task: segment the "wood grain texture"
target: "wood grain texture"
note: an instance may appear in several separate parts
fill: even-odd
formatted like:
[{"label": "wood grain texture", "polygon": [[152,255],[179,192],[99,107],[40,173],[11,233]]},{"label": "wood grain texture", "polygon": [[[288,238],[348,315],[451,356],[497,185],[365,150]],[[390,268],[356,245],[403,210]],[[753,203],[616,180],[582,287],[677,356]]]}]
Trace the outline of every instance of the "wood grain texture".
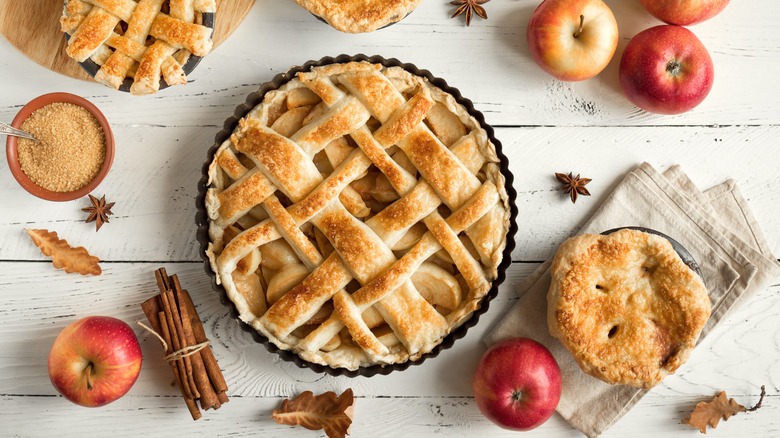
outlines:
[{"label": "wood grain texture", "polygon": [[[117,155],[109,175],[94,194],[117,202],[111,221],[95,234],[94,225],[83,223],[86,200],[52,204],[23,192],[0,160],[0,436],[104,435],[197,436],[323,436],[273,423],[269,413],[286,398],[307,390],[322,392],[354,388],[357,400],[352,436],[416,436],[513,437],[518,435],[493,426],[476,410],[471,391],[471,378],[484,348],[480,339],[516,301],[517,285],[592,215],[628,170],[646,160],[662,170],[678,162],[702,189],[733,177],[745,195],[775,254],[780,254],[780,84],[777,80],[780,12],[774,0],[732,1],[722,14],[690,29],[705,43],[715,61],[716,81],[712,92],[699,108],[678,116],[659,116],[639,111],[623,97],[616,80],[620,55],[632,35],[658,23],[636,1],[605,0],[617,16],[621,38],[615,58],[601,75],[586,82],[562,83],[544,74],[530,57],[524,38],[528,19],[540,0],[494,1],[485,4],[490,20],[475,19],[468,29],[461,18],[449,19],[454,9],[447,1],[426,0],[402,22],[372,34],[350,35],[337,32],[289,0],[259,0],[242,25],[192,73],[188,86],[168,88],[152,96],[130,96],[91,82],[75,80],[36,65],[4,39],[0,39],[0,120],[10,121],[26,102],[46,92],[65,91],[86,97],[106,114],[117,140]],[[436,358],[398,374],[352,379],[317,374],[282,361],[253,340],[217,299],[198,254],[194,224],[196,187],[207,151],[225,119],[261,84],[307,60],[342,54],[377,54],[417,64],[461,90],[495,127],[514,174],[520,218],[513,263],[497,297],[475,328]],[[112,315],[131,323],[145,320],[138,304],[157,292],[152,272],[162,266],[177,274],[192,296],[230,388],[231,402],[197,422],[191,421],[155,339],[135,326],[145,357],[140,379],[127,396],[101,409],[81,409],[57,395],[47,378],[46,359],[56,334],[69,323],[87,315]],[[780,284],[759,293],[717,327],[693,353],[689,362],[640,401],[605,437],[699,436],[697,431],[679,423],[697,403],[724,389],[745,406],[755,403],[760,384],[768,388],[764,408],[720,423],[713,436],[780,436]],[[83,245],[102,259],[103,275],[85,278],[55,271],[23,232],[24,227],[53,229],[73,244]],[[588,186],[593,196],[580,198],[575,206],[558,190],[553,172],[577,172],[594,179]],[[523,436],[575,437],[580,435],[556,414],[546,425]]]},{"label": "wood grain texture", "polygon": [[[328,55],[365,53],[397,58],[418,65],[445,79],[472,100],[491,124],[504,126],[533,125],[566,126],[751,125],[780,124],[780,81],[775,80],[774,68],[777,64],[777,38],[772,31],[780,20],[780,10],[773,0],[754,0],[750,2],[732,2],[719,16],[691,28],[711,53],[715,66],[715,84],[708,98],[693,111],[677,116],[654,115],[637,109],[622,95],[618,82],[619,61],[627,41],[641,30],[661,23],[644,10],[638,1],[606,0],[618,19],[620,37],[617,52],[603,73],[591,80],[572,83],[561,83],[543,72],[530,56],[525,39],[527,22],[538,2],[532,0],[493,2],[486,6],[490,20],[476,20],[467,28],[461,18],[449,19],[454,9],[448,2],[425,1],[411,14],[397,24],[373,33],[353,35],[339,32],[320,22],[293,1],[260,0],[231,38],[202,61],[192,75],[193,82],[184,87],[175,87],[150,97],[133,97],[139,106],[125,104],[117,92],[93,83],[75,86],[68,79],[22,62],[8,63],[17,72],[3,73],[2,77],[13,82],[15,77],[39,85],[36,90],[70,88],[83,95],[104,97],[111,96],[111,102],[120,102],[135,123],[160,123],[159,113],[145,113],[140,103],[158,99],[184,98],[179,110],[182,122],[189,123],[195,103],[184,97],[233,95],[243,101],[244,90],[251,90],[292,66]],[[17,90],[35,96],[32,89]],[[236,104],[232,102],[226,116]]]},{"label": "wood grain texture", "polygon": [[[63,0],[0,0],[0,34],[21,52],[40,65],[53,71],[73,78],[91,81],[91,77],[73,60],[65,52],[67,42],[64,34],[61,30],[59,21],[62,14]],[[233,33],[249,12],[255,0],[217,0],[217,12],[213,39],[215,48]]]},{"label": "wood grain texture", "polygon": [[[779,126],[741,127],[706,127],[645,127],[542,127],[498,128],[496,134],[502,143],[515,179],[518,207],[521,212],[513,259],[539,261],[550,258],[561,243],[579,229],[629,170],[646,160],[662,169],[679,162],[703,190],[731,178],[736,180],[763,228],[774,252],[780,255],[780,215],[776,214],[780,199],[780,173],[776,172],[778,152],[772,146],[780,134]],[[117,147],[113,168],[94,194],[116,203],[109,223],[95,234],[94,225],[82,222],[87,217],[80,209],[90,204],[86,199],[63,203],[52,203],[35,198],[23,190],[9,174],[0,179],[0,188],[10,208],[0,216],[0,260],[38,260],[42,258],[21,228],[26,227],[56,230],[71,243],[84,246],[102,260],[117,261],[167,260],[200,261],[195,225],[195,199],[202,166],[218,128],[214,126],[139,126],[123,122],[113,127]],[[592,197],[581,197],[574,205],[560,190],[553,172],[575,172],[594,179],[588,186]],[[161,114],[175,112],[182,101],[162,99],[147,104],[147,112]],[[121,118],[121,108],[109,103],[101,105],[111,123]],[[199,110],[205,120],[214,112],[211,106],[203,106]],[[45,208],[46,215],[29,214]],[[243,95],[224,100],[242,101]]]},{"label": "wood grain texture", "polygon": [[[325,437],[324,434],[276,424],[271,417],[272,410],[280,406],[282,398],[234,397],[229,404],[194,423],[177,405],[182,401],[172,397],[139,397],[131,394],[108,406],[90,411],[89,421],[69,426],[67,436],[123,436],[239,436],[277,438],[310,437]],[[491,437],[504,438],[531,437],[566,438],[583,436],[572,429],[557,415],[539,428],[521,435],[495,426],[481,415],[471,397],[376,398],[356,395],[355,416],[350,437],[395,438],[399,436],[468,437]],[[649,394],[603,437],[642,436],[652,429],[659,436],[697,437],[699,431],[678,423],[697,402],[705,398],[700,395],[677,395],[671,402],[666,394]],[[0,408],[8,418],[3,430],[9,435],[46,436],[62,433],[62,418],[84,415],[84,408],[69,404],[60,397],[0,396]],[[765,399],[765,407],[754,413],[737,415],[707,434],[726,437],[739,436],[776,437],[780,431],[776,424],[766,425],[761,419],[780,416],[779,397],[772,394]],[[754,403],[756,394],[736,391],[728,394],[744,404]],[[116,430],[119,418],[132,423],[131,431],[122,434]],[[30,411],[42,416],[35,421],[35,432],[31,434],[28,422]]]},{"label": "wood grain texture", "polygon": [[[358,399],[353,436],[388,436],[387,424],[404,424],[403,435],[464,436],[476,433],[507,437],[513,434],[494,427],[481,416],[472,399],[471,376],[484,349],[480,338],[516,301],[515,288],[538,264],[514,263],[505,284],[478,325],[438,357],[400,373],[364,378],[334,377],[313,372],[280,360],[238,327],[203,277],[201,263],[164,264],[170,273],[176,273],[192,295],[230,389],[231,402],[217,411],[204,413],[207,421],[192,422],[175,387],[171,387],[171,368],[161,359],[162,349],[155,338],[133,324],[144,319],[138,303],[157,293],[153,272],[158,263],[108,263],[103,275],[90,282],[55,271],[47,263],[1,262],[0,271],[0,326],[4,328],[0,343],[0,416],[4,435],[48,436],[71,417],[83,415],[88,410],[72,405],[56,394],[47,377],[46,358],[54,338],[64,326],[84,316],[96,314],[112,315],[132,324],[141,342],[144,361],[139,379],[128,395],[105,408],[89,410],[89,424],[69,423],[69,434],[88,430],[101,434],[116,426],[117,418],[133,424],[133,433],[148,431],[159,435],[189,432],[212,436],[258,433],[280,436],[292,432],[273,424],[267,416],[284,399],[309,389],[315,392],[354,390]],[[764,409],[729,421],[719,426],[734,433],[768,436],[766,432],[780,428],[778,400],[780,350],[776,344],[780,330],[773,316],[780,312],[780,284],[763,291],[721,324],[694,352],[689,362],[655,389],[605,436],[624,436],[650,430],[656,433],[683,433],[690,430],[677,424],[697,402],[723,389],[745,405],[754,403],[758,386],[765,383],[769,396]],[[572,436],[573,430],[557,415],[551,421],[528,436]],[[35,429],[30,429],[30,418],[36,418]]]},{"label": "wood grain texture", "polygon": [[92,80],[75,61],[62,62],[69,59],[64,51],[66,44],[65,36],[60,29],[59,19],[62,14],[62,0],[55,0],[35,1],[37,7],[30,7],[31,2],[22,0],[0,0],[0,33],[15,47],[37,63],[54,71],[79,79]]}]

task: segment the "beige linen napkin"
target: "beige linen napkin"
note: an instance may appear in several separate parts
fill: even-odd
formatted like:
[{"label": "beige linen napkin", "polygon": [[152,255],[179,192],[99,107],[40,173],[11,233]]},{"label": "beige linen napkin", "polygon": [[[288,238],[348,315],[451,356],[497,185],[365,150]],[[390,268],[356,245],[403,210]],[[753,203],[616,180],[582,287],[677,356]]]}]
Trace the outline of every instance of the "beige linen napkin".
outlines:
[{"label": "beige linen napkin", "polygon": [[[702,333],[700,341],[732,310],[758,291],[764,289],[780,276],[780,267],[738,188],[732,180],[702,192],[691,182],[678,165],[661,174],[647,162],[628,174],[578,234],[597,233],[622,226],[642,226],[662,232],[676,240],[691,253],[701,268],[712,304],[711,317]],[[486,337],[485,342],[489,345],[511,337],[522,336],[535,339],[548,347],[560,365],[563,376],[563,391],[557,411],[571,424],[589,437],[598,436],[613,424],[638,402],[647,391],[621,385],[610,385],[585,374],[561,344],[549,334],[546,319],[546,297],[551,280],[548,260],[519,285],[520,300],[498,323]]]}]

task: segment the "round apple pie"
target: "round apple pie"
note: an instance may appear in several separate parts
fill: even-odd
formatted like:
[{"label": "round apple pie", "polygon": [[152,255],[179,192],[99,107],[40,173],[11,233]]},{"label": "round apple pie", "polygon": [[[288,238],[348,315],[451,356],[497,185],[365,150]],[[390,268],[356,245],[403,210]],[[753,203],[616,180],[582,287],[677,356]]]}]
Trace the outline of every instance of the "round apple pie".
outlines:
[{"label": "round apple pie", "polygon": [[261,103],[240,120],[233,134],[216,151],[209,169],[205,205],[209,218],[208,256],[213,270],[242,319],[280,348],[293,351],[308,362],[350,369],[418,360],[473,314],[491,287],[503,257],[510,220],[509,201],[495,146],[477,120],[450,94],[402,68],[366,62],[322,65],[300,73],[277,89],[266,93]]},{"label": "round apple pie", "polygon": [[547,321],[550,333],[560,341],[574,357],[584,372],[612,384],[623,384],[643,388],[650,388],[661,382],[664,377],[675,372],[688,358],[710,314],[710,300],[703,281],[677,254],[668,240],[660,236],[630,229],[623,229],[607,235],[585,234],[568,239],[558,250],[551,267],[552,280],[547,299],[548,305]]},{"label": "round apple pie", "polygon": [[371,32],[399,21],[414,10],[423,0],[365,0],[355,1],[333,0],[294,0],[301,6],[339,31],[350,33],[358,33]]}]

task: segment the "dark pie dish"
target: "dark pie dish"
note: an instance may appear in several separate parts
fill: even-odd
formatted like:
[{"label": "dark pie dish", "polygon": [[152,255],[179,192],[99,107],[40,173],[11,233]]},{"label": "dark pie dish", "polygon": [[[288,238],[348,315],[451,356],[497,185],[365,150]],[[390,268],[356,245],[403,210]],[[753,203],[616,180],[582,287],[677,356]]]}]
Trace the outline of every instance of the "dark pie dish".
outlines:
[{"label": "dark pie dish", "polygon": [[229,298],[226,289],[217,283],[217,277],[211,267],[207,252],[210,243],[209,228],[209,216],[204,204],[208,187],[209,168],[220,145],[231,136],[241,119],[262,102],[267,93],[280,87],[294,78],[297,73],[310,71],[314,67],[352,62],[366,61],[388,67],[400,67],[413,74],[427,79],[433,85],[448,93],[477,120],[496,149],[499,160],[500,173],[505,179],[505,188],[508,198],[509,224],[501,260],[497,268],[497,277],[492,281],[489,292],[482,298],[480,307],[472,312],[470,317],[451,332],[429,352],[416,359],[394,364],[365,366],[354,370],[333,367],[307,361],[292,351],[281,349],[247,323],[239,321],[241,328],[251,334],[255,340],[286,361],[293,362],[298,366],[333,375],[356,376],[370,376],[404,370],[410,366],[419,364],[428,358],[435,357],[443,350],[451,347],[457,339],[464,337],[468,329],[477,323],[481,315],[487,311],[490,300],[497,295],[499,286],[505,280],[505,271],[511,263],[511,253],[514,248],[514,239],[517,229],[516,221],[517,211],[515,204],[516,193],[512,187],[513,177],[508,167],[508,162],[501,150],[501,143],[496,139],[492,128],[485,123],[483,115],[475,110],[471,101],[463,98],[458,90],[451,87],[443,80],[435,77],[428,71],[419,69],[411,64],[404,64],[395,59],[387,59],[377,56],[358,55],[354,56],[341,55],[335,58],[326,57],[316,61],[310,61],[283,74],[278,75],[271,81],[262,85],[258,91],[250,94],[245,103],[237,107],[233,116],[226,120],[221,131],[216,135],[214,145],[209,149],[198,189],[196,223],[198,230],[197,234],[205,271],[211,278],[213,287],[234,318],[239,318],[239,310]]}]

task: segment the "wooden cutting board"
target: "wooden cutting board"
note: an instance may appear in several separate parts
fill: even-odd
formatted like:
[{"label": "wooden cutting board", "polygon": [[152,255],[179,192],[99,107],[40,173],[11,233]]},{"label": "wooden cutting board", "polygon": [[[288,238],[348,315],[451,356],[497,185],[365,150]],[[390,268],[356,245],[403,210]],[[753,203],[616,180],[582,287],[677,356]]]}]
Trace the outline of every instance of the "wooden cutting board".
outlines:
[{"label": "wooden cutting board", "polygon": [[[0,0],[0,34],[4,37],[15,47],[35,62],[51,70],[77,79],[92,80],[90,76],[82,70],[79,64],[65,54],[66,40],[64,34],[60,29],[59,21],[63,7],[63,0]],[[213,39],[215,48],[227,38],[234,31],[247,15],[256,0],[216,0],[217,6],[215,29]]]}]

